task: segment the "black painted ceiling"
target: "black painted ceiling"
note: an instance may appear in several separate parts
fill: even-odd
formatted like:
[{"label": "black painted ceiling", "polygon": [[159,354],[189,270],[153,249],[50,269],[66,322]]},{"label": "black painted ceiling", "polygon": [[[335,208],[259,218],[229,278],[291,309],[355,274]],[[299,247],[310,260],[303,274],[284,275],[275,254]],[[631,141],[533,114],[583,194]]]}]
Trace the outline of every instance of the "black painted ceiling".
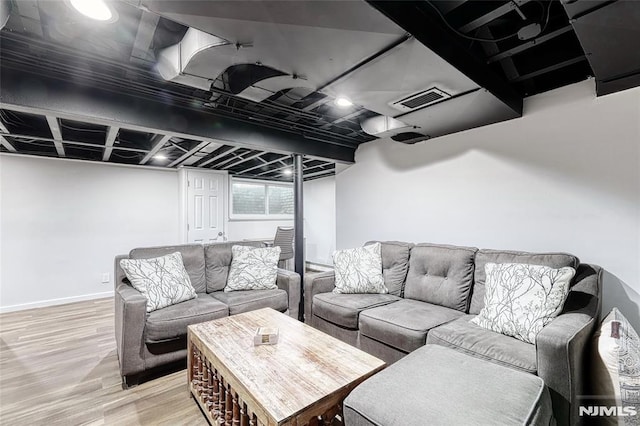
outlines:
[{"label": "black painted ceiling", "polygon": [[[332,97],[317,91],[294,89],[281,90],[262,102],[256,102],[236,95],[228,74],[257,72],[249,67],[230,69],[206,90],[165,81],[155,69],[158,51],[178,42],[184,37],[187,27],[164,17],[152,16],[135,0],[111,2],[119,14],[118,22],[108,25],[97,25],[73,12],[65,1],[12,0],[8,20],[0,34],[0,64],[7,73],[27,73],[35,77],[110,93],[125,93],[138,99],[159,102],[169,107],[179,106],[205,112],[213,117],[226,117],[255,126],[303,136],[310,143],[350,150],[375,138],[361,130],[360,121],[379,115],[362,107],[336,108]],[[420,22],[442,26],[445,37],[438,41],[438,48],[446,50],[449,45],[475,59],[477,73],[487,74],[521,98],[579,81],[594,74],[560,0],[492,0],[486,1],[432,0],[407,2],[369,2],[371,6],[420,41]],[[46,110],[17,110],[5,106],[0,112],[0,151],[98,161],[171,167],[188,166],[227,170],[233,175],[269,179],[290,180],[282,171],[291,167],[291,156],[281,149],[254,149],[231,143],[176,136],[162,131],[147,131],[97,122],[77,121]],[[334,174],[335,166],[328,156],[308,156],[305,162],[305,177],[311,179]],[[535,33],[517,34],[529,24]],[[161,153],[167,159],[159,163],[152,158]],[[535,24],[541,27],[538,35]]]}]

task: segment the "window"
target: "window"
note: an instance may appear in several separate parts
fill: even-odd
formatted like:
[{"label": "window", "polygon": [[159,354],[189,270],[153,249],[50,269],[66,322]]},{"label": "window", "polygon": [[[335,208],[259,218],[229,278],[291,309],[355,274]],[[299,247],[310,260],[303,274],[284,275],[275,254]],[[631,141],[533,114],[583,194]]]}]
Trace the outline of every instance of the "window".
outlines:
[{"label": "window", "polygon": [[235,179],[231,179],[231,219],[273,219],[292,218],[294,211],[294,199],[293,188],[292,184]]}]

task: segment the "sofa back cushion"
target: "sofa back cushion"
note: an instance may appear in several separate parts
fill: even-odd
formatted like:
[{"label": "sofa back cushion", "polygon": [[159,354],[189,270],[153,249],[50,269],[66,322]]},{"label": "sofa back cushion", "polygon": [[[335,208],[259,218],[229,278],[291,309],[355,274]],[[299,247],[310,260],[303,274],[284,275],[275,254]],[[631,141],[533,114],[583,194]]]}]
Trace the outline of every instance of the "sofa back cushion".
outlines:
[{"label": "sofa back cushion", "polygon": [[182,261],[189,277],[192,285],[196,293],[204,293],[206,288],[205,273],[205,265],[204,250],[202,244],[187,244],[181,245],[142,248],[136,248],[130,251],[129,256],[132,259],[146,259],[159,257],[176,252],[180,253],[182,257]]},{"label": "sofa back cushion", "polygon": [[239,241],[235,242],[215,243],[208,244],[204,246],[204,257],[206,265],[206,292],[209,293],[217,291],[222,291],[225,287],[227,282],[228,274],[232,259],[232,246],[236,245],[256,247],[264,247],[264,243],[257,241]]},{"label": "sofa back cushion", "polygon": [[564,253],[533,253],[512,251],[481,249],[476,253],[474,280],[471,301],[469,309],[469,314],[478,314],[484,306],[485,288],[485,283],[486,279],[485,268],[486,263],[515,263],[541,265],[557,269],[564,267],[571,267],[577,270],[580,262],[576,256]]},{"label": "sofa back cushion", "polygon": [[409,268],[404,294],[405,298],[423,301],[465,312],[473,280],[474,268],[474,258],[478,248],[461,247],[446,245],[418,244],[411,249]]},{"label": "sofa back cushion", "polygon": [[[409,266],[410,250],[414,244],[395,241],[380,241],[381,247],[382,266],[384,283],[389,293],[396,296],[402,296]],[[374,244],[379,241],[370,241],[364,244],[366,245]]]}]

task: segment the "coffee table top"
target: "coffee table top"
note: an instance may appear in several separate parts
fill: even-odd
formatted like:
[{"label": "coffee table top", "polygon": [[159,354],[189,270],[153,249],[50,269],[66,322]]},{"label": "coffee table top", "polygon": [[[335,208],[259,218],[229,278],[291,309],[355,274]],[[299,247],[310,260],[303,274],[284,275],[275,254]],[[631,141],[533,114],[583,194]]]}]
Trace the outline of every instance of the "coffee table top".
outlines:
[{"label": "coffee table top", "polygon": [[[323,399],[327,400],[337,392],[350,389],[385,366],[383,361],[275,310],[267,308],[188,326],[191,341],[201,341],[199,347],[234,388],[246,398],[252,399],[255,405],[263,408],[268,416],[278,423],[295,416],[314,404],[322,404]],[[253,346],[253,337],[258,327],[279,327],[279,342],[275,345]]]}]

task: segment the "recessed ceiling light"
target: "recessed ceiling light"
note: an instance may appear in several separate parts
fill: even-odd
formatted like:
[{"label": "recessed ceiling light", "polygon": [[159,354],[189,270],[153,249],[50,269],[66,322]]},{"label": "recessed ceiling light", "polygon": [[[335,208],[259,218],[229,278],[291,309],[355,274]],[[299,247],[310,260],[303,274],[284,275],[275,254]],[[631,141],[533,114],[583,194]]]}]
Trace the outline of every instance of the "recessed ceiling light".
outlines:
[{"label": "recessed ceiling light", "polygon": [[293,173],[291,169],[285,169],[283,172],[283,174],[288,176],[291,175],[293,174],[291,173]]},{"label": "recessed ceiling light", "polygon": [[353,104],[351,100],[343,96],[340,96],[336,98],[334,102],[338,107],[345,108],[352,106]]},{"label": "recessed ceiling light", "polygon": [[71,5],[75,9],[82,14],[92,19],[105,22],[112,22],[116,20],[117,16],[110,6],[103,0],[68,0]]},{"label": "recessed ceiling light", "polygon": [[157,154],[153,156],[153,159],[160,162],[168,160],[167,159],[167,157],[165,155],[161,154]]}]

